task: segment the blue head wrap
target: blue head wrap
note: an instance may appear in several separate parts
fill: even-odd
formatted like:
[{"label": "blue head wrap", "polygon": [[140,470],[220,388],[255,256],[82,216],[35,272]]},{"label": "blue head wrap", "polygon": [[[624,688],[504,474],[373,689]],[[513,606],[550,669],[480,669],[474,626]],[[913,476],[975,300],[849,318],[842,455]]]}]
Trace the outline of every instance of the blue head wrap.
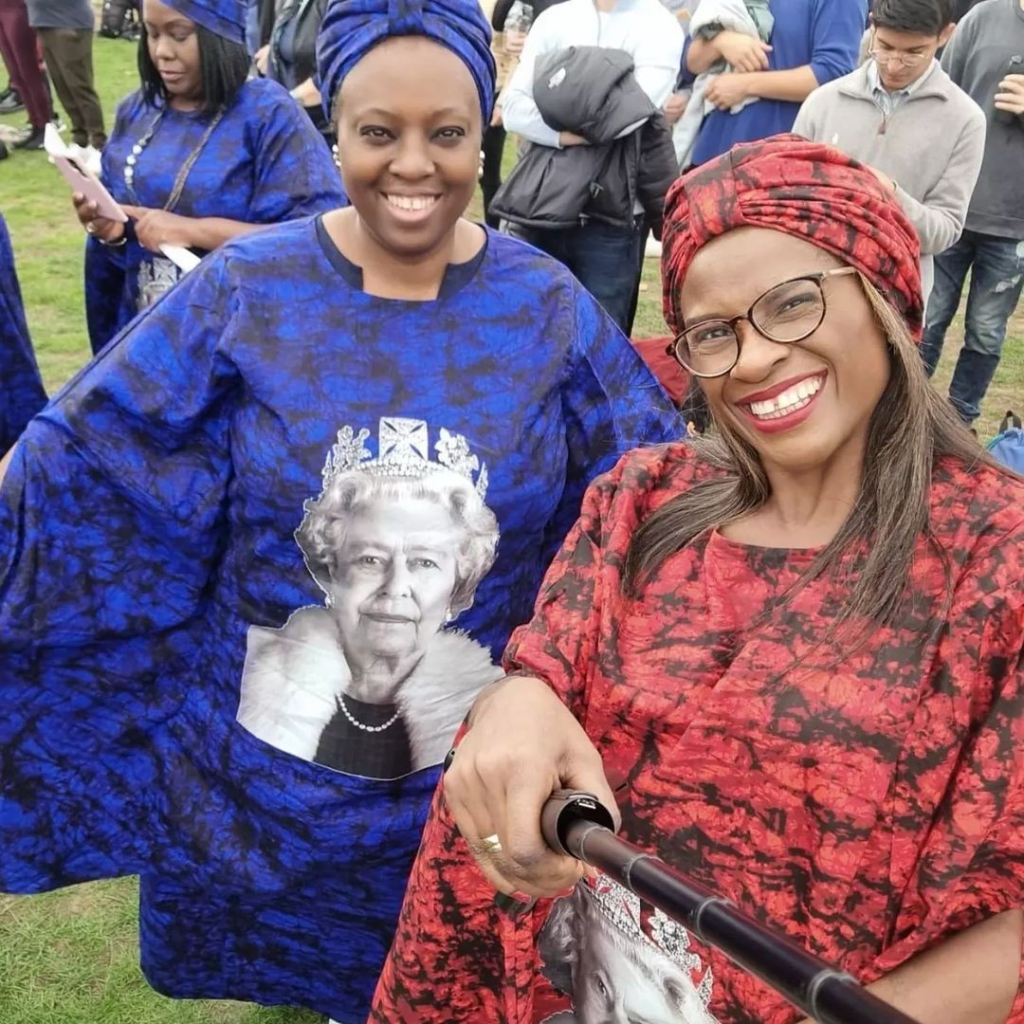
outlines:
[{"label": "blue head wrap", "polygon": [[163,0],[164,3],[197,24],[230,41],[242,44],[246,44],[246,30],[247,12],[252,0]]},{"label": "blue head wrap", "polygon": [[317,45],[317,57],[320,89],[328,116],[343,81],[350,71],[373,47],[390,38],[401,36],[424,36],[450,49],[466,64],[477,87],[485,126],[489,121],[494,100],[495,82],[495,63],[490,49],[491,29],[478,0],[331,0],[320,29]]}]

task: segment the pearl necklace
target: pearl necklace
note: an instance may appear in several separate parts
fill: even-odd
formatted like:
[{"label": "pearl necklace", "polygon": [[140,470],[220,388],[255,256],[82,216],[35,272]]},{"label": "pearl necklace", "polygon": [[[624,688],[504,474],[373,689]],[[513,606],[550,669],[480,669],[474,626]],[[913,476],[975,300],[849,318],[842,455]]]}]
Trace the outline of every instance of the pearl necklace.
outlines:
[{"label": "pearl necklace", "polygon": [[369,726],[357,720],[350,712],[345,703],[343,695],[338,694],[338,704],[346,719],[355,727],[368,733],[380,733],[386,730],[394,724],[400,716],[400,711],[397,709],[393,716],[386,722],[379,726]]},{"label": "pearl necklace", "polygon": [[[163,211],[172,211],[180,198],[188,176],[214,131],[224,117],[225,109],[221,108],[213,118],[197,145],[189,155],[180,169],[172,188],[171,194],[163,207]],[[125,184],[133,205],[140,205],[134,190],[135,167],[144,150],[154,136],[169,108],[165,106],[157,115],[141,138],[133,145],[132,150],[126,159],[123,175]]]}]

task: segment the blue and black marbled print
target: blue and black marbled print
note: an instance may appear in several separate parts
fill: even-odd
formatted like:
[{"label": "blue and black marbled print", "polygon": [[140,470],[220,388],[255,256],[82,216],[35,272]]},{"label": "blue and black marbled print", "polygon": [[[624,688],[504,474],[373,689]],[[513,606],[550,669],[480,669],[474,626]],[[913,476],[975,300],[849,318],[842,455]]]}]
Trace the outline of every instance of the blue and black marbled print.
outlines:
[{"label": "blue and black marbled print", "polygon": [[320,493],[323,460],[343,425],[375,429],[381,416],[410,417],[460,433],[489,469],[488,503],[500,525],[497,561],[456,623],[498,656],[514,626],[528,620],[542,573],[579,512],[583,489],[627,448],[679,436],[681,422],[630,346],[595,302],[559,264],[518,241],[491,233],[478,267],[432,303],[377,299],[352,286],[316,220],[306,218],[225,245],[101,353],[27,429],[0,493],[0,734],[0,889],[27,893],[122,873],[142,874],[142,964],[153,986],[175,996],[223,997],[308,1005],[347,1023],[363,1020],[396,920],[438,771],[430,768],[392,782],[348,776],[271,748],[236,723],[248,627],[282,625],[293,610],[322,600],[293,538],[305,500]]},{"label": "blue and black marbled print", "polygon": [[14,255],[6,223],[0,213],[0,458],[15,441],[27,423],[46,403],[46,397],[29,334],[16,269]]}]

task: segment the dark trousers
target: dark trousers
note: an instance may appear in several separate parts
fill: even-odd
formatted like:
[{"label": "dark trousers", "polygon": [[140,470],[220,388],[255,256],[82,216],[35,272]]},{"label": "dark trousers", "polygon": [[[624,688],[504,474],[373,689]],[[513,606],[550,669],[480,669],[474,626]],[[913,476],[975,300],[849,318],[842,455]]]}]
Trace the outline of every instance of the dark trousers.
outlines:
[{"label": "dark trousers", "polygon": [[484,132],[482,143],[482,170],[480,181],[486,222],[492,229],[499,229],[499,219],[489,214],[491,201],[503,182],[501,177],[503,152],[506,139],[506,130],[502,125],[488,127]]},{"label": "dark trousers", "polygon": [[59,99],[71,120],[73,141],[83,147],[90,144],[101,149],[107,139],[100,101],[95,89],[92,58],[93,34],[91,29],[40,28],[38,31],[46,64]]},{"label": "dark trousers", "polygon": [[532,229],[510,224],[509,233],[539,248],[564,264],[600,304],[625,334],[629,334],[640,277],[641,242],[644,235],[644,217],[637,217],[631,228],[619,227],[591,220],[572,228],[554,230]]},{"label": "dark trousers", "polygon": [[9,73],[11,86],[19,95],[25,105],[27,115],[32,127],[38,129],[44,127],[50,118],[51,112],[45,75],[39,63],[36,32],[29,26],[27,10],[23,4],[12,7],[0,7],[0,50]]},{"label": "dark trousers", "polygon": [[965,422],[970,423],[980,415],[980,406],[999,363],[1009,320],[1019,302],[1024,282],[1024,241],[1000,238],[965,229],[959,241],[935,258],[935,280],[928,303],[921,352],[929,375],[933,374],[940,357],[948,328],[958,308],[967,275],[971,274],[965,317],[965,338],[950,385],[949,399]]}]

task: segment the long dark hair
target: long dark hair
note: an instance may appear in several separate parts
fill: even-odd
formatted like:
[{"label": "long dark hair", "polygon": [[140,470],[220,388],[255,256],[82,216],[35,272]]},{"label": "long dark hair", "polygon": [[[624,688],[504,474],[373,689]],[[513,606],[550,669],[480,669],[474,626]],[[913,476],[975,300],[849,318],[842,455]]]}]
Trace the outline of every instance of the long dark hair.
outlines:
[{"label": "long dark hair", "polygon": [[[249,75],[251,64],[247,48],[242,44],[228,40],[196,23],[202,93],[202,110],[209,113],[231,106]],[[138,64],[144,101],[151,106],[163,106],[169,102],[170,97],[149,52],[147,35],[144,30],[139,39]]]},{"label": "long dark hair", "polygon": [[[820,553],[796,585],[797,589],[828,573],[847,580],[851,590],[829,633],[857,621],[866,624],[893,625],[902,608],[916,545],[922,534],[930,540],[945,563],[946,555],[936,543],[930,527],[930,497],[932,474],[937,458],[950,457],[969,467],[982,464],[1004,469],[984,452],[948,403],[930,385],[917,348],[901,318],[866,278],[858,276],[890,348],[892,368],[889,383],[872,415],[864,460],[864,473],[857,502],[833,541]],[[715,430],[691,442],[698,458],[723,472],[669,501],[641,524],[632,538],[624,569],[623,587],[634,596],[665,561],[701,535],[752,514],[767,501],[771,488],[755,448],[726,424],[715,422]]]}]

